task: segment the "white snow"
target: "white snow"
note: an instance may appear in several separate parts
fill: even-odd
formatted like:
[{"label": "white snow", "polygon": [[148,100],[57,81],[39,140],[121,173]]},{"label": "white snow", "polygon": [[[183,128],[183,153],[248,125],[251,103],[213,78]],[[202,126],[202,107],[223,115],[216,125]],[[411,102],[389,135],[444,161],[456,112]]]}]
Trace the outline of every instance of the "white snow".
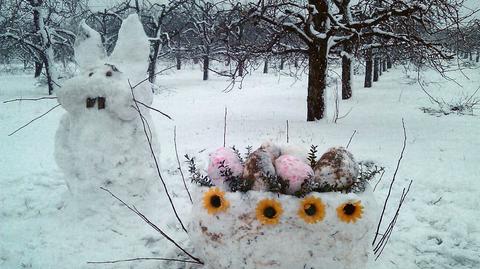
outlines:
[{"label": "white snow", "polygon": [[[318,144],[320,153],[333,146],[345,146],[354,130],[358,130],[349,148],[357,160],[373,160],[385,166],[387,171],[374,194],[379,204],[384,198],[401,149],[403,137],[401,119],[405,120],[408,138],[407,147],[389,205],[393,209],[398,202],[402,188],[413,178],[414,183],[402,209],[392,236],[383,256],[367,268],[374,269],[412,269],[423,268],[472,269],[480,265],[480,215],[477,208],[480,203],[479,163],[480,139],[479,117],[453,115],[437,117],[420,112],[419,107],[434,106],[409,77],[416,77],[414,73],[404,74],[401,67],[388,70],[371,89],[355,88],[353,100],[341,101],[340,114],[353,110],[347,117],[335,124],[328,120],[306,123],[306,76],[298,80],[276,74],[265,75],[255,71],[245,79],[242,90],[235,90],[228,94],[221,93],[228,83],[214,75],[210,81],[202,82],[199,67],[187,67],[183,70],[172,72],[160,77],[158,83],[161,90],[154,98],[153,106],[173,116],[174,121],[168,121],[162,115],[152,114],[151,122],[162,144],[162,152],[159,156],[162,172],[184,223],[190,218],[191,205],[178,172],[173,144],[173,127],[177,125],[177,138],[180,156],[185,153],[198,157],[203,169],[207,167],[208,149],[215,149],[223,145],[223,126],[224,106],[228,107],[227,144],[241,148],[246,145],[257,146],[263,141],[270,139],[278,143],[286,142],[286,120],[288,120],[290,143],[308,148],[310,144]],[[67,202],[72,198],[65,184],[65,178],[54,161],[54,137],[62,116],[66,112],[59,108],[10,138],[7,134],[55,105],[56,100],[45,100],[37,102],[20,102],[0,105],[0,169],[0,268],[182,268],[182,264],[151,261],[97,265],[85,262],[144,257],[176,257],[180,252],[132,213],[119,205],[105,192],[105,204],[98,205],[97,212],[76,212]],[[189,251],[193,251],[192,243],[178,225],[162,192],[156,201],[139,202],[136,207]],[[430,93],[449,101],[464,93],[473,93],[480,81],[478,70],[465,70],[468,80],[459,72],[451,72],[450,76],[462,83],[463,88],[443,79],[431,70],[427,70],[425,76],[431,82],[426,86]],[[47,89],[34,87],[33,75],[0,75],[0,99],[41,96]],[[364,85],[362,76],[355,76],[355,85]],[[100,112],[91,110],[91,118]],[[142,167],[132,171],[141,173]],[[333,104],[330,93],[328,103]],[[388,218],[394,213],[389,210]]]}]

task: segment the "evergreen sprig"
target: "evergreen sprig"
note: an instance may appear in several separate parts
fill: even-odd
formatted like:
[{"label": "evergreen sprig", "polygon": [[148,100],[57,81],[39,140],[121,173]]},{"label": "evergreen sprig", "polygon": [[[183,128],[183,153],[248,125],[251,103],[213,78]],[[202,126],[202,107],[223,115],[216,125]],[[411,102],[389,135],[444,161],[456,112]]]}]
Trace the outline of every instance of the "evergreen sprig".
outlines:
[{"label": "evergreen sprig", "polygon": [[231,147],[231,148],[234,152],[240,161],[243,166],[244,164],[244,159],[241,155],[240,151],[234,146]]},{"label": "evergreen sprig", "polygon": [[272,175],[269,173],[265,173],[267,174],[262,175],[262,179],[266,184],[268,188],[268,191],[273,192],[275,193],[286,194],[286,192],[289,187],[289,182],[283,179],[277,175]]},{"label": "evergreen sprig", "polygon": [[213,184],[208,176],[202,175],[199,170],[196,166],[195,159],[194,157],[189,157],[188,154],[185,154],[186,161],[188,165],[188,170],[190,174],[190,178],[192,183],[195,183],[201,186],[209,187],[213,186]]},{"label": "evergreen sprig", "polygon": [[311,145],[310,148],[307,159],[309,162],[312,169],[314,168],[317,162],[317,147],[319,146],[315,145]]}]

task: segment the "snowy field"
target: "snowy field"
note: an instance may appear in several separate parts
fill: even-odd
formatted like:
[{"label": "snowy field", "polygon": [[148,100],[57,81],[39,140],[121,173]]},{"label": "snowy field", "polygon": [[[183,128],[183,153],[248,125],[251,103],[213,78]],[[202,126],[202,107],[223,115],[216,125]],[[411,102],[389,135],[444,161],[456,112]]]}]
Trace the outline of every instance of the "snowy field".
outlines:
[{"label": "snowy field", "polygon": [[[289,143],[307,148],[312,144],[318,145],[321,153],[333,146],[345,146],[353,132],[357,131],[349,148],[357,160],[372,160],[386,167],[387,171],[375,194],[379,203],[384,199],[400,153],[403,139],[402,118],[405,122],[408,137],[406,150],[391,200],[389,218],[396,206],[402,189],[410,180],[414,181],[390,241],[382,257],[368,268],[435,269],[445,268],[454,269],[480,268],[480,181],[480,117],[452,115],[438,117],[423,113],[419,107],[435,107],[413,80],[415,73],[405,74],[401,66],[385,72],[372,89],[363,89],[363,76],[355,77],[354,98],[340,103],[340,114],[351,113],[336,123],[332,123],[334,86],[328,90],[329,119],[318,122],[306,122],[306,76],[299,80],[277,73],[263,74],[256,72],[247,76],[241,89],[236,88],[227,94],[222,92],[228,85],[224,78],[214,77],[205,83],[197,66],[179,71],[172,71],[158,78],[159,89],[152,105],[172,116],[173,121],[152,112],[153,120],[159,139],[161,169],[182,219],[188,220],[190,207],[177,166],[173,141],[173,128],[177,127],[177,138],[180,156],[187,153],[200,159],[199,164],[206,168],[204,160],[207,153],[223,144],[224,107],[228,108],[226,145],[235,145],[240,148],[250,145],[255,148],[268,139],[282,144],[286,142],[286,121],[289,121]],[[64,177],[54,161],[54,139],[61,115],[66,112],[60,107],[13,136],[7,136],[10,132],[57,104],[56,100],[0,104],[0,269],[26,268],[183,268],[183,264],[148,261],[111,264],[87,264],[88,261],[102,261],[143,257],[175,257],[179,254],[172,245],[125,208],[120,206],[101,203],[93,213],[77,213],[75,203],[71,201]],[[480,71],[473,69],[448,74],[462,84],[463,88],[431,71],[424,73],[428,91],[435,96],[448,101],[473,92],[480,85]],[[191,248],[187,235],[180,229],[163,194],[157,201],[147,201],[137,205],[150,219],[187,248]],[[42,96],[48,90],[36,86],[31,74],[0,75],[0,100]],[[112,199],[105,193],[106,199]]]}]

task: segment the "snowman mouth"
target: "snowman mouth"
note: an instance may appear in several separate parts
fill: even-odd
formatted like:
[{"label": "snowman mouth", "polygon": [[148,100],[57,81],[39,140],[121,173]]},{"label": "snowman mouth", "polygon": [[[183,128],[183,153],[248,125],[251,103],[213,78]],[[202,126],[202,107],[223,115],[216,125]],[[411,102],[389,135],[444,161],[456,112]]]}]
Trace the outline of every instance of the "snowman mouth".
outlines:
[{"label": "snowman mouth", "polygon": [[97,104],[97,108],[98,110],[105,109],[106,105],[106,98],[104,97],[97,97],[93,98],[91,97],[87,97],[86,100],[86,108],[94,108],[95,106],[95,104]]}]

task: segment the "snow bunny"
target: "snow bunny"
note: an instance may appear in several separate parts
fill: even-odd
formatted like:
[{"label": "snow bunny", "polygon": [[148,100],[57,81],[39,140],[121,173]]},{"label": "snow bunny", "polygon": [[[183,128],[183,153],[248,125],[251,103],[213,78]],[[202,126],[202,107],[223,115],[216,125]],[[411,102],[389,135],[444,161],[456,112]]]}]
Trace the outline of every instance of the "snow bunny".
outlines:
[{"label": "snow bunny", "polygon": [[[132,87],[145,78],[149,53],[149,42],[136,13],[124,20],[119,31],[118,38],[114,51],[108,57],[103,47],[100,35],[84,22],[80,25],[75,47],[75,57],[80,69],[79,74],[64,83],[57,93],[59,103],[67,112],[62,118],[56,134],[55,156],[57,163],[66,175],[68,187],[73,194],[87,194],[98,192],[100,187],[104,187],[128,197],[141,197],[152,188],[155,176],[150,150],[138,108],[145,119],[151,123],[149,112],[144,106],[152,104],[153,96],[151,88],[145,83]],[[146,125],[146,132],[155,146],[155,140],[152,126]]]}]

